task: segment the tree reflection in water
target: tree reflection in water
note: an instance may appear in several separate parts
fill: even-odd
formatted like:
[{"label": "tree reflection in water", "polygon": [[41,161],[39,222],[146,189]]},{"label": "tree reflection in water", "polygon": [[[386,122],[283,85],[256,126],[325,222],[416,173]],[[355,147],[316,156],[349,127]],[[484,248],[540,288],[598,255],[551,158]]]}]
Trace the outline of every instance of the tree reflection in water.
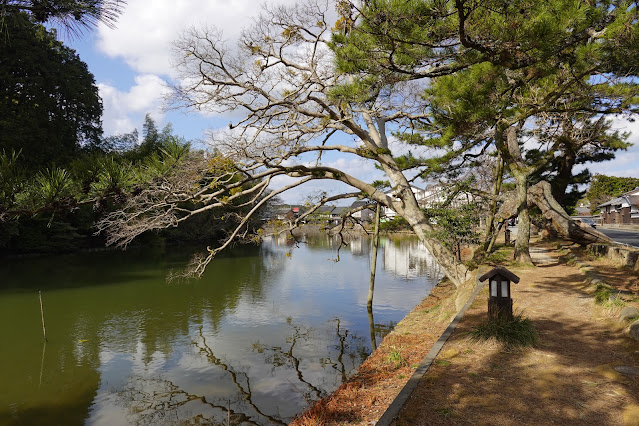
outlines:
[{"label": "tree reflection in water", "polygon": [[[214,365],[230,379],[237,390],[236,394],[226,397],[207,397],[185,390],[173,381],[160,375],[153,377],[134,376],[129,379],[123,389],[117,393],[119,403],[126,406],[129,419],[134,424],[227,424],[275,424],[284,425],[289,420],[279,414],[279,410],[266,400],[259,407],[251,390],[251,378],[248,372],[233,366],[216,356],[208,342],[201,325],[192,345],[210,364]],[[285,320],[290,328],[285,347],[266,345],[258,341],[252,344],[251,351],[263,355],[264,363],[272,365],[272,377],[282,377],[281,368],[294,372],[295,380],[290,375],[285,377],[289,385],[304,398],[307,404],[324,396],[335,387],[335,383],[330,382],[325,374],[317,375],[316,384],[304,374],[309,370],[304,359],[304,352],[310,348],[317,337],[314,328],[295,325],[290,317]],[[327,353],[316,365],[323,369],[329,367],[338,373],[333,375],[342,384],[369,354],[365,339],[361,338],[344,328],[340,319],[335,319],[333,343],[327,347]],[[270,410],[278,414],[266,413]]]},{"label": "tree reflection in water", "polygon": [[234,412],[228,408],[229,404],[221,403],[217,404],[209,402],[205,397],[192,394],[187,392],[169,380],[160,378],[146,378],[137,376],[130,379],[124,389],[118,393],[119,399],[124,405],[128,406],[128,412],[135,424],[140,425],[165,424],[226,424],[220,419],[230,419],[230,424],[260,424],[253,421],[243,413]]},{"label": "tree reflection in water", "polygon": [[192,344],[208,361],[227,374],[239,392],[233,396],[222,398],[209,398],[186,391],[172,381],[163,377],[148,377],[134,376],[129,379],[123,389],[118,392],[118,401],[127,407],[129,418],[133,423],[140,425],[163,424],[252,424],[256,425],[269,424],[285,425],[281,418],[264,413],[253,401],[249,375],[243,371],[237,371],[217,357],[207,342],[201,326],[198,335]]},{"label": "tree reflection in water", "polygon": [[[272,364],[274,368],[291,368],[296,372],[296,376],[299,383],[295,384],[288,379],[289,383],[303,396],[307,404],[311,404],[313,400],[320,399],[337,386],[327,382],[327,375],[322,375],[321,383],[314,384],[305,378],[301,366],[303,360],[300,355],[294,353],[296,347],[300,342],[307,343],[313,339],[313,329],[303,327],[293,324],[291,318],[287,317],[286,322],[291,327],[292,333],[286,340],[289,348],[275,347],[269,347],[259,342],[255,342],[252,346],[253,351],[266,354],[265,362]],[[328,366],[335,370],[339,373],[340,383],[346,382],[348,376],[355,372],[358,366],[370,354],[364,339],[352,334],[346,329],[341,330],[341,321],[337,317],[335,334],[336,344],[328,347],[328,356],[319,358],[319,365],[323,368]],[[345,355],[349,361],[348,366],[344,359]]]},{"label": "tree reflection in water", "polygon": [[200,326],[199,331],[200,342],[196,341],[192,343],[198,348],[200,353],[204,354],[211,363],[222,368],[224,371],[228,372],[232,381],[239,391],[242,396],[244,401],[259,415],[267,419],[273,424],[280,424],[284,425],[287,424],[276,418],[263,413],[253,401],[250,385],[250,379],[246,372],[241,372],[241,374],[244,378],[246,389],[240,383],[239,378],[237,373],[220,359],[215,356],[212,350],[207,343],[204,335],[202,326]]},{"label": "tree reflection in water", "polygon": [[[66,259],[42,259],[4,265],[3,276],[8,277],[2,290],[2,333],[12,344],[0,351],[3,367],[0,376],[8,385],[0,395],[0,424],[133,424],[226,423],[229,415],[232,421],[267,425],[287,423],[310,402],[337,388],[367,356],[375,339],[378,343],[400,317],[435,284],[435,280],[424,280],[419,265],[429,263],[404,259],[403,240],[392,246],[384,264],[395,269],[380,269],[379,276],[385,283],[377,287],[375,317],[366,318],[364,306],[367,284],[360,272],[366,269],[368,245],[365,240],[355,240],[338,265],[327,261],[330,248],[301,246],[291,259],[284,255],[289,249],[265,244],[259,248],[237,250],[217,259],[203,280],[179,285],[164,283],[167,270],[183,264],[182,258],[111,253],[89,254]],[[43,282],[48,282],[46,305],[51,319],[50,342],[43,347],[40,316],[25,315],[33,306],[32,292]],[[422,278],[410,280],[414,270]]]}]

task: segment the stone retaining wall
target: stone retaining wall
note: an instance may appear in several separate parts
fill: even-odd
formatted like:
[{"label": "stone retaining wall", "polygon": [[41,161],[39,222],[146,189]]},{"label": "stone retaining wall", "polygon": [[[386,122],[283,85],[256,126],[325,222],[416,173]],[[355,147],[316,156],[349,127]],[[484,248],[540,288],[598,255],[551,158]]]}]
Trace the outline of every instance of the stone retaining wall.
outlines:
[{"label": "stone retaining wall", "polygon": [[[606,257],[612,260],[621,266],[625,266],[632,267],[635,271],[639,270],[639,250],[623,247],[600,244],[590,244],[588,247],[590,252],[596,255]],[[579,261],[573,258],[572,261],[586,276],[586,281],[591,285],[593,290],[599,286],[604,286],[613,290],[615,289],[606,283],[587,262]],[[633,321],[626,330],[631,338],[639,342],[639,320],[634,319],[636,310],[620,316],[620,321]]]},{"label": "stone retaining wall", "polygon": [[627,267],[631,268],[635,271],[639,271],[639,249],[630,248],[604,244],[591,244],[588,246],[590,252],[596,255],[606,257],[622,267]]}]

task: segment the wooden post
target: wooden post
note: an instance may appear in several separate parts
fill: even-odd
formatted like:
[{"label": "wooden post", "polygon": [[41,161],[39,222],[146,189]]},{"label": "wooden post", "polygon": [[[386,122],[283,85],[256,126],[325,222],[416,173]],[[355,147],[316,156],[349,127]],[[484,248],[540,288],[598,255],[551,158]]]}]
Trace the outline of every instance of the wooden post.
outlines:
[{"label": "wooden post", "polygon": [[47,340],[45,322],[43,310],[43,305],[41,291],[39,291],[39,296],[41,312],[42,325],[44,338],[45,342],[47,342]]},{"label": "wooden post", "polygon": [[45,354],[46,350],[46,340],[43,344],[43,348],[41,360],[41,369],[39,379],[39,384],[38,388],[40,388],[42,383],[43,370]]},{"label": "wooden post", "polygon": [[372,306],[368,308],[369,332],[370,330],[371,346],[371,347],[374,352],[377,348],[376,344],[375,329],[374,318],[372,308]]},{"label": "wooden post", "polygon": [[379,245],[379,235],[380,215],[380,211],[381,207],[378,203],[376,210],[375,219],[375,223],[373,239],[373,243],[371,265],[371,270],[369,287],[367,307],[370,312],[372,309],[374,290],[375,279],[377,258],[377,253]]},{"label": "wooden post", "polygon": [[512,307],[513,303],[512,298],[488,298],[488,314],[490,319],[496,320],[500,320],[511,321],[513,318],[513,309]]}]

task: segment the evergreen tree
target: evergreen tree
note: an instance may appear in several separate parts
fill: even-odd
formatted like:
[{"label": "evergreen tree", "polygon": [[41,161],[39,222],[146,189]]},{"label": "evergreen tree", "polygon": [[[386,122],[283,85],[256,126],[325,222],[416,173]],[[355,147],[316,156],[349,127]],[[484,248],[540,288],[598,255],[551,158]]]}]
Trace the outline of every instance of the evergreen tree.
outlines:
[{"label": "evergreen tree", "polygon": [[[267,7],[251,28],[245,29],[236,47],[230,47],[217,30],[190,30],[174,45],[175,61],[182,83],[174,90],[175,104],[206,111],[234,114],[228,130],[213,134],[221,155],[210,158],[209,165],[230,163],[224,174],[211,181],[190,183],[190,191],[210,191],[202,208],[188,211],[190,215],[227,204],[245,196],[258,206],[288,190],[322,178],[342,182],[354,191],[321,196],[291,227],[326,204],[355,196],[390,208],[405,219],[456,286],[466,282],[469,271],[439,239],[432,238],[434,226],[420,206],[410,185],[418,176],[464,166],[474,158],[497,147],[510,172],[517,178],[517,204],[521,217],[526,214],[527,186],[534,170],[525,160],[519,135],[526,122],[544,113],[578,111],[589,108],[599,113],[620,112],[632,108],[635,86],[630,79],[627,86],[602,79],[615,72],[613,58],[626,75],[634,69],[637,23],[634,2],[585,2],[576,0],[518,1],[364,0],[362,7],[338,0],[338,22],[328,22],[327,4],[319,0],[308,0],[289,6]],[[174,226],[177,214],[183,214],[188,192],[178,188],[154,199],[138,198],[139,203],[111,216],[104,226],[115,242],[126,245],[137,234],[150,229]],[[339,152],[358,160],[370,161],[384,171],[392,189],[392,195],[324,160],[327,152]],[[445,155],[433,159],[395,155],[394,130],[400,141],[432,148]],[[244,215],[235,230],[196,267],[199,275],[212,257],[245,231],[254,209]],[[284,175],[290,179],[269,194],[261,191]],[[625,56],[613,56],[615,46],[624,50]],[[242,187],[234,179],[241,176]]]},{"label": "evergreen tree", "polygon": [[[121,0],[86,0],[82,1],[72,0],[0,0],[0,19],[12,14],[21,13],[27,14],[33,22],[39,23],[52,22],[62,25],[72,34],[77,34],[83,29],[94,26],[101,22],[112,28],[127,1]],[[13,29],[8,26],[0,25],[0,34],[6,30],[11,34]]]},{"label": "evergreen tree", "polygon": [[55,31],[48,31],[40,25],[32,23],[25,14],[13,14],[5,17],[4,23],[11,31],[11,36],[0,41],[0,150],[22,152],[20,161],[31,170],[54,164],[63,165],[72,159],[83,146],[100,144],[102,105],[93,76],[75,52],[55,39]]},{"label": "evergreen tree", "polygon": [[591,202],[591,211],[597,211],[596,206],[606,202],[615,197],[617,197],[626,192],[630,191],[639,187],[639,178],[627,177],[618,177],[598,174],[594,176],[586,194],[586,198]]},{"label": "evergreen tree", "polygon": [[[488,1],[375,1],[363,1],[355,27],[332,38],[338,66],[344,73],[358,76],[347,80],[334,93],[340,100],[363,101],[378,93],[390,97],[398,81],[413,82],[431,78],[424,93],[422,108],[431,114],[414,120],[397,135],[405,142],[444,150],[444,155],[431,159],[411,159],[411,168],[421,168],[429,173],[439,173],[444,170],[459,171],[461,165],[472,165],[478,153],[497,149],[517,185],[516,202],[521,225],[514,253],[518,260],[528,262],[528,189],[535,175],[551,174],[551,163],[561,154],[561,138],[538,148],[537,155],[526,157],[529,146],[524,146],[524,136],[537,126],[542,129],[553,124],[562,113],[579,120],[580,114],[612,114],[636,111],[638,91],[636,81],[627,77],[637,72],[637,9],[633,2],[583,2],[576,0],[556,0],[549,2],[522,0],[508,2]],[[554,175],[559,189],[566,174],[570,175],[575,160],[556,165],[562,176]],[[589,158],[603,158],[624,144],[616,144],[616,148],[604,147]],[[564,154],[569,155],[575,144],[564,144]],[[614,136],[602,135],[612,141]]]},{"label": "evergreen tree", "polygon": [[[602,115],[596,117],[591,113],[577,115],[565,114],[553,122],[551,126],[542,128],[536,135],[538,139],[557,146],[558,154],[549,160],[547,166],[537,174],[531,177],[531,183],[535,183],[541,180],[546,180],[551,184],[553,196],[568,213],[572,214],[578,201],[584,196],[586,189],[578,189],[591,181],[591,175],[588,169],[584,169],[574,175],[573,170],[574,166],[607,161],[613,159],[616,151],[626,149],[631,144],[626,141],[629,134],[611,130],[611,121]],[[526,155],[529,162],[534,163],[540,160],[545,154],[541,149],[536,148],[528,151]]]}]

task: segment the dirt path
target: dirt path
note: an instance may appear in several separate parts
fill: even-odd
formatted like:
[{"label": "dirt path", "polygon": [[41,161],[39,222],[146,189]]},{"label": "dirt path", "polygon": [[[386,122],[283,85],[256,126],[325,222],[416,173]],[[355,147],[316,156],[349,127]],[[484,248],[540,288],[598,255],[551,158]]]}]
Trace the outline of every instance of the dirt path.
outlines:
[{"label": "dirt path", "polygon": [[401,412],[397,425],[449,425],[454,424],[517,425],[525,424],[538,425],[562,424],[589,425],[639,425],[639,376],[620,374],[614,367],[622,366],[639,367],[639,344],[622,333],[618,324],[602,310],[597,308],[578,268],[556,262],[560,254],[552,250],[545,262],[534,268],[508,268],[521,278],[520,284],[514,286],[513,295],[516,311],[531,319],[538,330],[539,341],[535,348],[508,350],[497,342],[473,342],[468,336],[469,329],[486,318],[486,290],[479,295]]}]

